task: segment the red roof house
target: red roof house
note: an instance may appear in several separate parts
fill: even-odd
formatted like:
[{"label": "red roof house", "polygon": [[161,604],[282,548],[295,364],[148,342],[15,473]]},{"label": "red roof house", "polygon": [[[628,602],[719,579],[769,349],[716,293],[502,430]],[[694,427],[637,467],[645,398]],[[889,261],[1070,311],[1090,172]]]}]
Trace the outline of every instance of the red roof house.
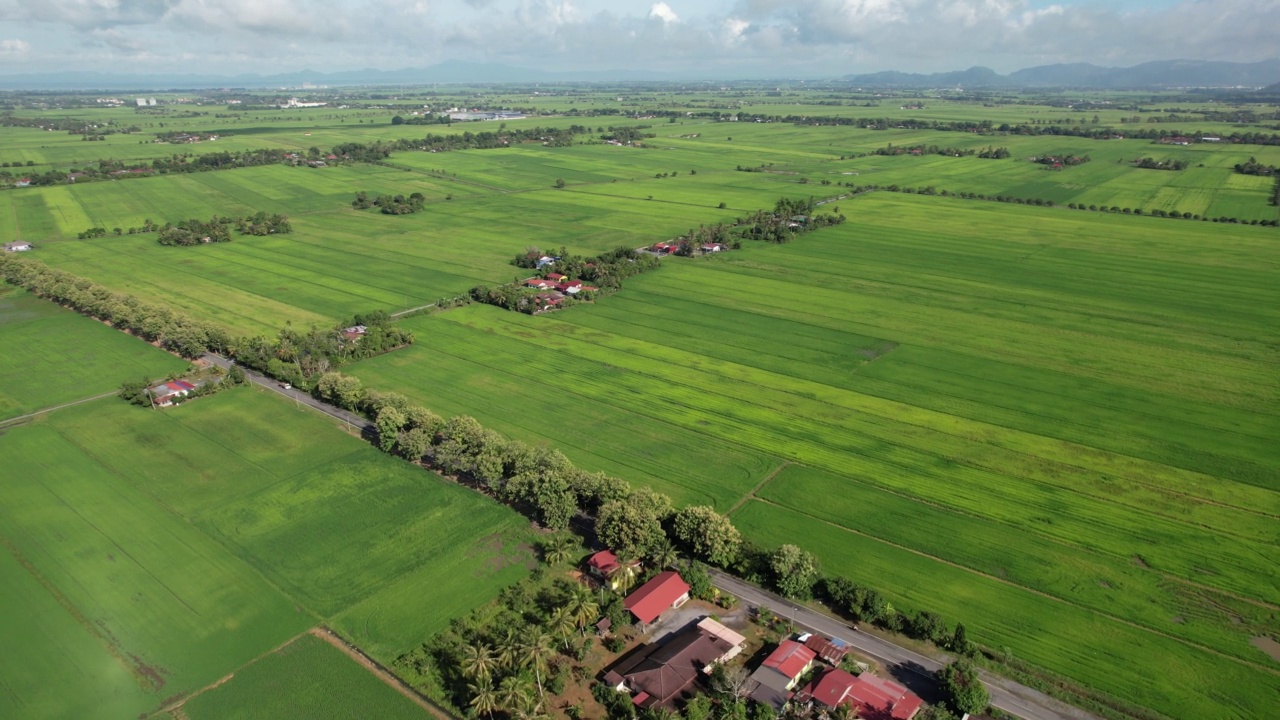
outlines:
[{"label": "red roof house", "polygon": [[562,281],[566,279],[565,275],[558,273],[550,273],[547,275],[547,279],[556,282]]},{"label": "red roof house", "polygon": [[828,671],[798,694],[800,698],[808,698],[827,707],[833,708],[842,704],[849,704],[860,718],[868,720],[912,720],[922,705],[921,699],[899,684],[867,673],[857,676],[840,669],[834,669]]},{"label": "red roof house", "polygon": [[764,661],[762,666],[776,670],[793,682],[811,668],[816,657],[816,653],[804,645],[794,640],[784,640]]},{"label": "red roof house", "polygon": [[588,569],[594,574],[601,577],[607,577],[617,570],[621,568],[621,563],[615,554],[608,550],[603,550],[591,556],[588,560]]},{"label": "red roof house", "polygon": [[690,587],[675,571],[664,571],[626,597],[624,604],[640,624],[649,624],[667,610],[682,605],[689,599]]}]

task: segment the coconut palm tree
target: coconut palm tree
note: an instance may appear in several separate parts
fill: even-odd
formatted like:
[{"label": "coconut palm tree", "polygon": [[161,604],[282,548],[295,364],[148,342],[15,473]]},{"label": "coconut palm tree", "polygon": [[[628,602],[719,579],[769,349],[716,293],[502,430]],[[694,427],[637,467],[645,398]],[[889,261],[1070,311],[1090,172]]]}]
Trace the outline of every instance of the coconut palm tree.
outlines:
[{"label": "coconut palm tree", "polygon": [[486,714],[492,720],[494,711],[499,709],[498,694],[495,690],[491,680],[487,676],[477,683],[467,685],[472,697],[469,704],[477,714]]},{"label": "coconut palm tree", "polygon": [[510,671],[517,669],[522,665],[523,643],[520,637],[514,629],[508,629],[505,635],[498,643],[496,656],[498,665]]},{"label": "coconut palm tree", "polygon": [[508,676],[502,680],[497,690],[497,698],[500,706],[513,715],[528,706],[530,697],[525,681],[517,676]]},{"label": "coconut palm tree", "polygon": [[677,561],[679,556],[674,546],[665,537],[655,542],[648,552],[648,558],[653,564],[654,569],[661,571],[673,566]]},{"label": "coconut palm tree", "polygon": [[585,637],[585,627],[599,617],[599,605],[593,597],[591,591],[584,587],[575,586],[571,595],[568,606],[573,616],[575,624]]},{"label": "coconut palm tree", "polygon": [[496,664],[492,648],[484,643],[479,645],[469,645],[463,648],[461,662],[463,672],[466,677],[484,680],[489,679]]},{"label": "coconut palm tree", "polygon": [[558,534],[547,539],[542,546],[544,559],[548,564],[555,565],[565,562],[571,558],[578,544],[570,535]]},{"label": "coconut palm tree", "polygon": [[552,653],[552,639],[549,633],[539,630],[534,630],[525,640],[522,646],[522,659],[524,665],[531,667],[534,671],[540,698],[545,700],[545,695],[540,677],[548,670],[548,662]]},{"label": "coconut palm tree", "polygon": [[563,647],[567,651],[569,647],[569,639],[576,628],[574,615],[571,611],[570,606],[566,605],[556,609],[549,618],[546,627],[551,634],[563,642]]},{"label": "coconut palm tree", "polygon": [[640,575],[640,564],[637,558],[624,558],[619,560],[619,567],[609,579],[617,592],[625,596],[635,585]]}]

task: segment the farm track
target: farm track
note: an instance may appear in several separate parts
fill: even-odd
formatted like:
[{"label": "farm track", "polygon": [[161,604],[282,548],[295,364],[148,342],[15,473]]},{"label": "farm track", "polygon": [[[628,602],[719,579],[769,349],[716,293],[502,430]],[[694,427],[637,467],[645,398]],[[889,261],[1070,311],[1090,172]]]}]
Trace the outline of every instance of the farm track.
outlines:
[{"label": "farm track", "polygon": [[147,719],[154,718],[168,714],[177,714],[185,704],[197,696],[217,688],[233,679],[237,673],[257,663],[263,659],[282,650],[307,634],[307,632],[303,632],[288,639],[277,646],[258,655],[236,668],[226,675],[207,685],[161,707],[146,715]]},{"label": "farm track", "polygon": [[0,427],[11,424],[15,424],[51,412],[119,394],[115,391],[114,391],[58,405],[45,408],[23,415],[11,418],[0,420]]},{"label": "farm track", "polygon": [[725,513],[725,515],[730,515],[750,500],[754,499],[758,499],[758,493],[792,463],[791,461],[785,461],[773,470],[745,495],[741,498],[730,508]]},{"label": "farm track", "polygon": [[[798,512],[816,522],[881,543],[917,556],[973,574],[991,581],[1078,609],[1136,629],[1144,631],[1244,665],[1280,677],[1280,669],[1257,663],[1187,639],[1167,633],[1116,615],[1104,612],[1090,606],[1073,602],[1047,592],[1016,583],[1000,577],[888,540],[835,523],[762,498],[754,498],[759,502],[785,510]],[[1162,574],[1166,579],[1178,580]]]},{"label": "farm track", "polygon": [[399,679],[399,678],[327,627],[312,628],[308,633],[328,643],[342,652],[392,688],[439,720],[458,720],[452,715],[429,700]]}]

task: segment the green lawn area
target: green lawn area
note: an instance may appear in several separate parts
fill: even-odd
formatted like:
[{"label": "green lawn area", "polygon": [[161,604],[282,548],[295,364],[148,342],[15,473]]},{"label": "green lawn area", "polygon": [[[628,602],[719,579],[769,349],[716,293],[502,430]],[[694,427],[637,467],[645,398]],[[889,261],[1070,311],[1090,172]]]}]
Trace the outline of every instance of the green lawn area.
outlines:
[{"label": "green lawn area", "polygon": [[528,571],[529,554],[524,548],[526,523],[519,515],[473,492],[387,456],[336,428],[333,422],[263,391],[243,387],[164,411],[138,408],[110,398],[63,410],[0,434],[6,481],[0,485],[1,612],[6,637],[19,638],[0,661],[0,715],[7,717],[117,717],[149,712],[222,677],[309,627],[328,622],[385,664]]},{"label": "green lawn area", "polygon": [[306,718],[316,720],[347,720],[353,718],[375,718],[391,720],[428,718],[422,709],[325,641],[310,635],[306,635],[238,672],[231,680],[188,701],[180,708],[184,716],[193,720],[274,720],[287,717]]},{"label": "green lawn area", "polygon": [[187,368],[186,362],[140,340],[122,333],[106,325],[6,284],[0,284],[0,420],[111,391],[127,380],[163,377]]}]

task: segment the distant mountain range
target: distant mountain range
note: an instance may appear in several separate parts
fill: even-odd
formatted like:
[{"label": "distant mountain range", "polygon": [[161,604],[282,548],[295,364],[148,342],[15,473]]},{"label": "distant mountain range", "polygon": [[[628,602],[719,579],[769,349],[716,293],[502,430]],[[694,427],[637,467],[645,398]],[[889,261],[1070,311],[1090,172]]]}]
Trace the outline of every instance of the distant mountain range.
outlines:
[{"label": "distant mountain range", "polygon": [[1085,63],[1047,65],[1019,70],[1006,76],[984,67],[975,67],[962,71],[928,74],[885,72],[845,76],[844,80],[861,87],[932,88],[956,87],[967,88],[1010,88],[1049,87],[1112,89],[1135,89],[1213,87],[1258,87],[1280,82],[1280,58],[1253,63],[1183,60],[1154,61],[1127,68],[1103,67]]},{"label": "distant mountain range", "polygon": [[[90,72],[71,72],[0,75],[0,90],[80,90],[125,91],[216,88],[297,88],[306,83],[329,86],[379,86],[480,83],[648,82],[688,80],[692,74],[636,70],[588,70],[555,72],[500,64],[451,61],[427,67],[392,70],[368,69],[323,73],[304,70],[270,75],[245,74],[232,76],[177,74],[134,75]],[[1254,63],[1239,63],[1185,60],[1157,61],[1126,68],[1103,67],[1085,63],[1049,65],[1023,69],[1004,76],[984,66],[946,73],[921,74],[890,71],[846,76],[842,79],[857,87],[889,87],[909,89],[958,87],[975,88],[1062,87],[1066,88],[1139,89],[1191,87],[1260,87],[1280,82],[1280,58]]]}]

